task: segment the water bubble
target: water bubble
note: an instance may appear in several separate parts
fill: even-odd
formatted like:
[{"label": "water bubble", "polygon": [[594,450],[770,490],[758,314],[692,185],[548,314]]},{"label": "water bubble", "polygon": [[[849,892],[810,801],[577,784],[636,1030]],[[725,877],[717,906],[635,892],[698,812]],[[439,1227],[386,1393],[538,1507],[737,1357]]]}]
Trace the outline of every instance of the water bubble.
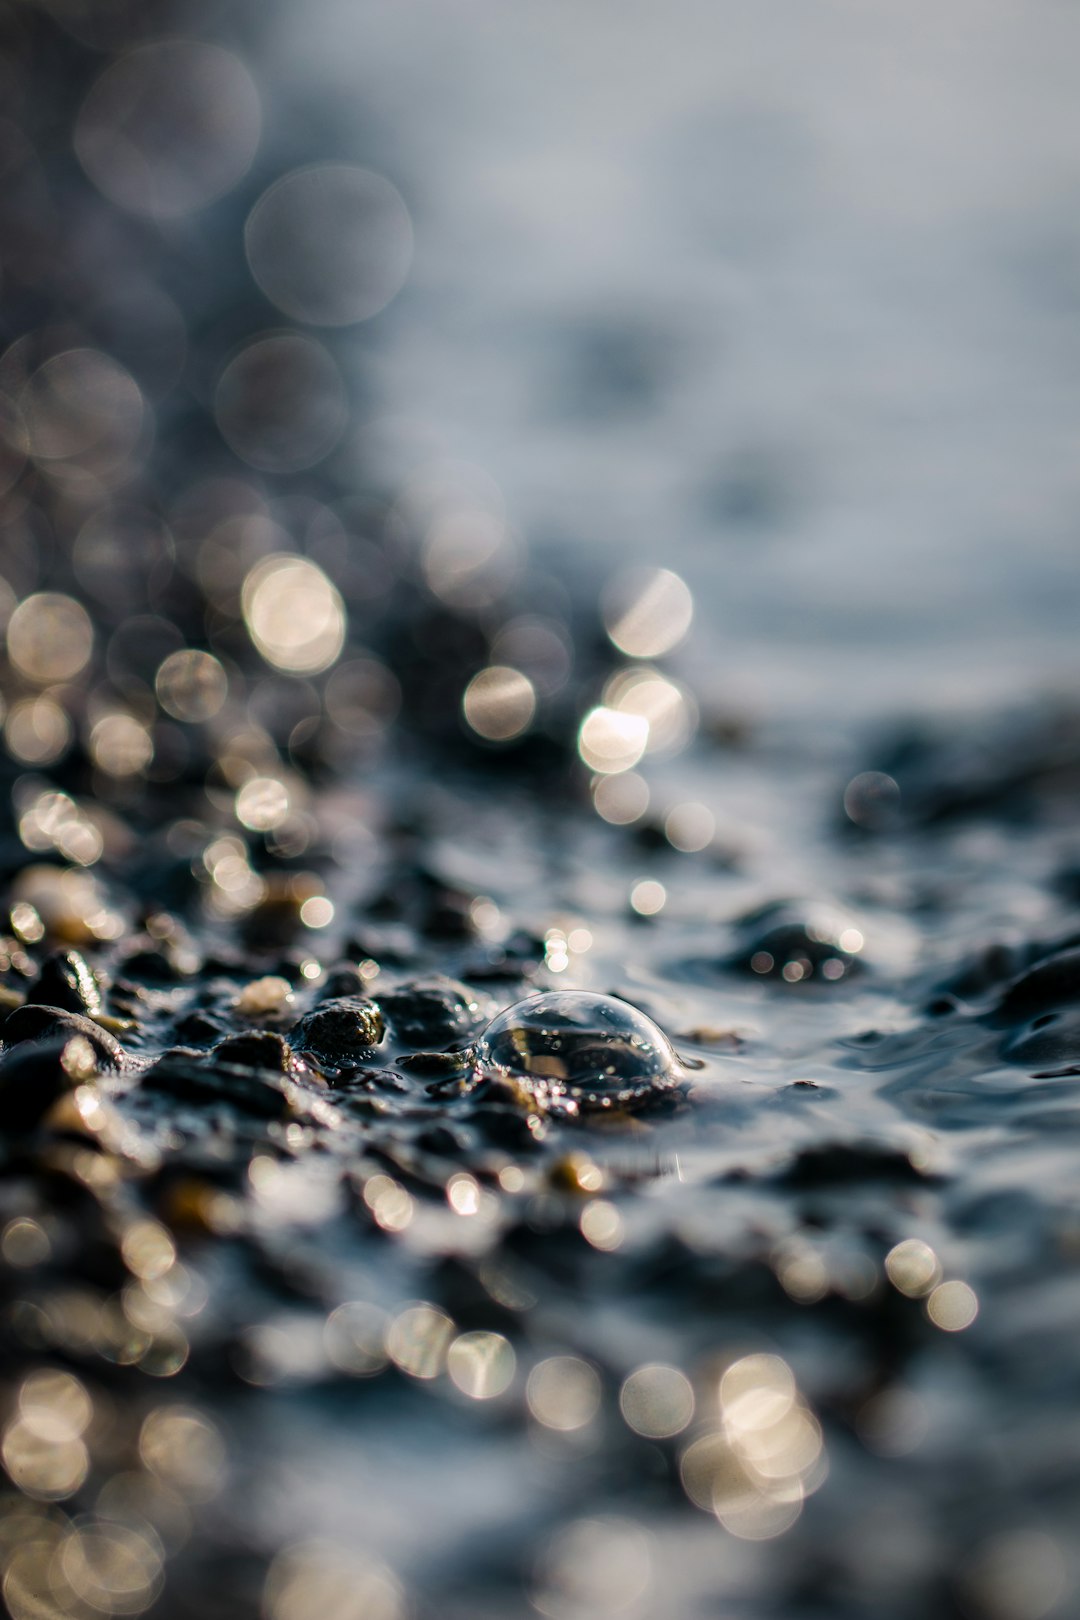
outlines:
[{"label": "water bubble", "polygon": [[237,57],[216,45],[176,40],[160,42],[135,50],[106,69],[93,86],[79,114],[74,137],[76,155],[92,181],[111,201],[132,213],[157,219],[175,219],[214,200],[235,185],[251,165],[260,137],[261,117],[258,94],[248,71]]},{"label": "water bubble", "polygon": [[404,283],[412,257],[413,235],[408,210],[395,188],[382,177],[357,166],[335,163],[295,170],[275,182],[254,206],[245,226],[245,248],[253,276],[269,300],[291,318],[319,326],[342,326],[368,319],[386,306]]},{"label": "water bubble", "polygon": [[566,1096],[587,1106],[606,1108],[639,1102],[675,1087],[681,1078],[680,1066],[671,1045],[660,1029],[640,1011],[618,998],[580,991],[558,991],[534,995],[499,1014],[485,1029],[475,1047],[474,1060],[481,1073],[512,1082],[543,1100]]}]

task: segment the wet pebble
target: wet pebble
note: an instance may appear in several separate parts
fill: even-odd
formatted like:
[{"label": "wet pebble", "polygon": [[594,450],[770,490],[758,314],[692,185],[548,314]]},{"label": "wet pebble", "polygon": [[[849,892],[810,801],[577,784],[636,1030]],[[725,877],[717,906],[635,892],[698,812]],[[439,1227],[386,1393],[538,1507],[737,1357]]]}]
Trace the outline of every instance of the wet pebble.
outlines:
[{"label": "wet pebble", "polygon": [[337,1069],[367,1061],[373,1049],[380,1045],[385,1035],[385,1028],[380,1008],[369,1000],[352,997],[343,997],[323,1002],[299,1020],[290,1033],[291,1044],[309,1056],[320,1066]]},{"label": "wet pebble", "polygon": [[23,1042],[41,1042],[57,1037],[67,1039],[73,1036],[83,1036],[94,1051],[96,1059],[103,1067],[117,1069],[124,1065],[126,1055],[120,1042],[87,1016],[53,1006],[28,1004],[11,1012],[0,1029],[5,1046],[14,1046]]},{"label": "wet pebble", "polygon": [[62,1035],[55,1038],[11,1048],[0,1057],[0,1132],[17,1134],[32,1130],[61,1095],[70,1088],[72,1081],[63,1061],[67,1042]]},{"label": "wet pebble", "polygon": [[284,1075],[294,1072],[297,1068],[297,1063],[289,1043],[278,1032],[258,1030],[229,1035],[213,1048],[211,1056],[218,1063]]},{"label": "wet pebble", "polygon": [[475,1031],[481,1019],[480,997],[465,985],[446,977],[437,976],[423,981],[413,981],[380,994],[380,1004],[395,1038],[406,1046],[434,1048],[465,1039]]},{"label": "wet pebble", "polygon": [[43,960],[37,976],[27,992],[28,1001],[91,1016],[101,1013],[102,1003],[100,989],[97,978],[81,953],[75,950],[53,952]]},{"label": "wet pebble", "polygon": [[859,956],[864,944],[861,931],[831,917],[807,915],[788,905],[772,903],[743,917],[737,926],[737,946],[726,960],[727,967],[765,979],[795,984],[811,980],[838,983],[861,968]]}]

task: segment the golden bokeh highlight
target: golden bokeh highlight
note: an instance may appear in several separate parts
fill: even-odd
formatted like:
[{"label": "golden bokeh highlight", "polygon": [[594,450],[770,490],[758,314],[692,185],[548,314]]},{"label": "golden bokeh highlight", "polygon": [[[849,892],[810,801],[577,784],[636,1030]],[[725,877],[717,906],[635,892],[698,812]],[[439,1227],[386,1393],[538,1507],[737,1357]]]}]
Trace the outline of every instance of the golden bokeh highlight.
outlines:
[{"label": "golden bokeh highlight", "polygon": [[620,1410],[628,1426],[642,1436],[653,1439],[668,1438],[685,1431],[692,1419],[695,1409],[695,1398],[692,1384],[685,1374],[675,1367],[656,1363],[640,1366],[624,1380],[619,1397]]},{"label": "golden bokeh highlight", "polygon": [[599,1374],[591,1364],[578,1357],[559,1354],[545,1359],[535,1365],[529,1375],[526,1387],[527,1406],[535,1420],[546,1428],[562,1432],[572,1432],[584,1428],[593,1421],[599,1409],[601,1396],[601,1384]]},{"label": "golden bokeh highlight", "polygon": [[720,1424],[699,1434],[680,1455],[680,1471],[685,1493],[701,1509],[713,1512],[723,1526],[741,1540],[769,1540],[786,1533],[799,1518],[806,1495],[824,1482],[825,1460],[820,1425],[797,1390],[793,1374],[782,1358],[771,1354],[752,1354],[730,1364],[720,1378],[718,1392]]},{"label": "golden bokeh highlight", "polygon": [[583,763],[594,772],[609,775],[629,770],[641,760],[648,747],[649,723],[644,716],[624,713],[601,704],[589,711],[582,721],[578,735],[578,751]]},{"label": "golden bokeh highlight", "polygon": [[288,554],[271,554],[253,567],[244,580],[242,590],[243,616],[253,643],[265,659],[276,668],[295,674],[314,674],[329,668],[336,661],[345,643],[346,618],[343,600],[322,569],[308,559]]},{"label": "golden bokeh highlight", "polygon": [[929,1245],[919,1239],[911,1238],[900,1242],[886,1255],[885,1268],[887,1276],[897,1290],[911,1298],[922,1298],[931,1292],[942,1279],[942,1264]]},{"label": "golden bokeh highlight", "polygon": [[454,1339],[447,1352],[447,1371],[452,1382],[463,1394],[474,1400],[490,1400],[504,1394],[513,1382],[516,1369],[515,1353],[508,1340],[501,1334],[479,1330],[463,1333]]},{"label": "golden bokeh highlight", "polygon": [[261,104],[251,75],[237,56],[217,45],[189,40],[169,40],[138,47],[107,67],[97,79],[84,102],[75,127],[74,150],[88,175],[106,197],[126,211],[156,220],[173,220],[203,207],[233,187],[243,177],[255,156],[261,132]]},{"label": "golden bokeh highlight", "polygon": [[952,1333],[965,1330],[975,1321],[979,1310],[979,1302],[975,1292],[966,1282],[954,1280],[940,1283],[933,1289],[926,1301],[926,1309],[929,1319],[941,1330]]},{"label": "golden bokeh highlight", "polygon": [[436,1378],[445,1370],[448,1351],[454,1335],[454,1324],[444,1312],[424,1302],[406,1308],[393,1319],[387,1334],[386,1346],[390,1358],[400,1370],[417,1379],[426,1381]]},{"label": "golden bokeh highlight", "polygon": [[94,634],[90,618],[82,604],[71,597],[57,592],[42,592],[25,598],[13,612],[7,628],[7,650],[12,663],[24,678],[40,685],[70,680],[82,672],[90,660],[93,648]]},{"label": "golden bokeh highlight", "polygon": [[346,1550],[331,1541],[310,1540],[285,1548],[274,1560],[268,1572],[263,1593],[263,1620],[405,1620],[406,1602],[399,1582],[384,1565]]},{"label": "golden bokeh highlight", "polygon": [[611,641],[622,653],[635,658],[655,658],[665,655],[681,642],[689,630],[693,615],[693,598],[684,581],[672,571],[664,568],[635,568],[614,579],[605,591],[602,606],[604,623]]},{"label": "golden bokeh highlight", "polygon": [[228,693],[228,678],[220,661],[211,653],[194,649],[184,649],[172,653],[162,661],[155,678],[155,691],[162,708],[174,718],[186,723],[202,723],[215,717],[224,706]]},{"label": "golden bokeh highlight", "polygon": [[472,730],[485,741],[504,742],[520,737],[528,728],[536,713],[536,694],[529,679],[518,670],[503,666],[489,666],[476,674],[470,681],[465,691],[462,702],[465,718]]}]

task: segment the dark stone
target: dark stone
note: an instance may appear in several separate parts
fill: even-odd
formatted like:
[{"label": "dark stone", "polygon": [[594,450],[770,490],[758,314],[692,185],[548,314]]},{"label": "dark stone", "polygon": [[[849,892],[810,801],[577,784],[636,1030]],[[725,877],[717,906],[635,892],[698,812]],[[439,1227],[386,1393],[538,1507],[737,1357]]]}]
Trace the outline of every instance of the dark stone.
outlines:
[{"label": "dark stone", "polygon": [[804,1149],[774,1178],[779,1185],[795,1188],[824,1187],[874,1181],[920,1184],[935,1178],[915,1166],[908,1155],[898,1149],[874,1143],[831,1143]]},{"label": "dark stone", "polygon": [[102,1007],[100,988],[96,977],[84,958],[77,950],[55,952],[45,958],[35,980],[27,991],[28,1002],[59,1008],[70,1012],[92,1015],[100,1012]]},{"label": "dark stone", "polygon": [[179,1041],[198,1047],[203,1046],[208,1047],[226,1036],[228,1028],[224,1020],[203,1009],[193,1009],[178,1019],[173,1029]]},{"label": "dark stone", "polygon": [[407,1072],[430,1078],[445,1079],[462,1075],[468,1066],[468,1061],[464,1054],[437,1052],[418,1052],[398,1059],[398,1066]]},{"label": "dark stone", "polygon": [[323,1002],[299,1020],[290,1033],[293,1046],[311,1057],[320,1065],[337,1068],[364,1062],[384,1038],[385,1028],[381,1011],[375,1003],[365,999],[346,997]]},{"label": "dark stone", "polygon": [[254,1030],[228,1036],[213,1048],[211,1056],[216,1063],[234,1067],[248,1068],[281,1075],[292,1073],[296,1067],[290,1046],[281,1034],[271,1031]]},{"label": "dark stone", "polygon": [[14,1010],[4,1022],[1,1031],[4,1044],[9,1047],[24,1042],[39,1042],[61,1036],[65,1040],[80,1034],[90,1043],[100,1064],[108,1068],[121,1068],[127,1057],[119,1041],[86,1016],[57,1007],[35,1004],[28,1004]]},{"label": "dark stone", "polygon": [[476,1031],[483,1017],[476,994],[465,985],[439,975],[424,981],[415,981],[380,994],[380,1004],[396,1039],[407,1046],[435,1048],[466,1039]]},{"label": "dark stone", "polygon": [[536,1152],[547,1133],[546,1126],[538,1115],[526,1113],[517,1108],[486,1103],[469,1110],[468,1121],[491,1144],[516,1154]]},{"label": "dark stone", "polygon": [[290,1112],[290,1100],[282,1084],[285,1076],[238,1065],[223,1063],[210,1066],[202,1054],[176,1051],[166,1054],[144,1072],[141,1083],[142,1089],[200,1106],[224,1103],[241,1115],[264,1120],[281,1119]]},{"label": "dark stone", "polygon": [[320,989],[320,1003],[345,998],[364,997],[365,982],[357,968],[350,964],[341,964],[327,971],[326,977]]},{"label": "dark stone", "polygon": [[1080,948],[1072,948],[1049,956],[1021,974],[1007,987],[997,1006],[996,1017],[1005,1022],[1030,1017],[1044,1011],[1080,1003]]},{"label": "dark stone", "polygon": [[70,1088],[70,1080],[63,1067],[62,1058],[66,1041],[62,1036],[12,1047],[0,1059],[0,1130],[6,1133],[19,1134],[33,1129],[60,1095]]},{"label": "dark stone", "polygon": [[[787,904],[777,903],[765,906],[743,917],[737,925],[737,944],[723,965],[754,977],[796,985],[809,981],[839,984],[862,968],[860,957],[840,945],[839,930],[831,922],[803,916],[798,909]],[[796,967],[800,970],[793,978],[791,973]]]}]

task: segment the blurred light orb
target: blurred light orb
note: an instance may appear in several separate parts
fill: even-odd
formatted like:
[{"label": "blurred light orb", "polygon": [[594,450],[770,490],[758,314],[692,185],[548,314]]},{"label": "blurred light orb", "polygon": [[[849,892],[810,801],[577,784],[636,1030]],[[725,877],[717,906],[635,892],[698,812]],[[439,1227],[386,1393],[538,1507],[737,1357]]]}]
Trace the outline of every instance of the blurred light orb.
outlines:
[{"label": "blurred light orb", "polygon": [[489,510],[463,505],[440,513],[426,531],[423,542],[422,565],[425,582],[434,595],[450,606],[475,611],[489,607],[505,595],[520,567],[520,545],[501,516]]},{"label": "blurred light orb", "polygon": [[60,1438],[41,1434],[31,1420],[21,1414],[7,1424],[0,1439],[0,1458],[12,1483],[27,1496],[40,1501],[61,1501],[74,1494],[83,1484],[89,1471],[89,1457],[83,1441],[76,1435]]},{"label": "blurred light orb", "polygon": [[447,1315],[436,1307],[421,1302],[405,1309],[394,1319],[388,1331],[386,1343],[389,1356],[400,1369],[414,1378],[425,1380],[436,1378],[444,1369],[450,1343],[454,1336],[454,1324]]},{"label": "blurred light orb", "polygon": [[310,1541],[289,1546],[276,1556],[268,1572],[263,1595],[263,1612],[267,1620],[405,1620],[406,1604],[399,1582],[383,1565],[367,1560],[329,1541]]},{"label": "blurred light orb", "polygon": [[873,830],[894,826],[899,817],[901,804],[901,789],[893,777],[881,772],[871,771],[859,774],[850,781],[843,795],[843,807],[848,818],[857,825]]},{"label": "blurred light orb", "polygon": [[241,824],[253,831],[265,832],[281,825],[288,816],[290,808],[289,794],[285,784],[275,777],[252,777],[241,787],[235,798],[235,814]]},{"label": "blurred light orb", "polygon": [[975,1292],[965,1281],[953,1280],[939,1283],[930,1293],[926,1303],[927,1314],[936,1327],[947,1332],[960,1332],[969,1327],[976,1319],[979,1309],[979,1302]]},{"label": "blurred light orb", "polygon": [[124,468],[139,445],[148,418],[142,392],[129,372],[111,357],[91,348],[73,348],[52,356],[31,375],[22,392],[20,404],[27,431],[31,456],[55,478],[87,472],[104,479]]},{"label": "blurred light orb", "polygon": [[585,991],[563,990],[535,994],[498,1014],[483,1031],[473,1051],[476,1068],[487,1076],[511,1082],[542,1099],[562,1095],[601,1107],[627,1103],[673,1088],[681,1077],[680,1065],[666,1036],[645,1014],[621,999]]},{"label": "blurred light orb", "polygon": [[221,1435],[211,1419],[196,1409],[181,1405],[168,1405],[152,1409],[143,1422],[139,1438],[139,1451],[143,1467],[192,1501],[206,1501],[216,1496],[225,1480],[226,1450]]},{"label": "blurred light orb", "polygon": [[164,1583],[163,1553],[158,1539],[147,1525],[140,1529],[103,1519],[78,1523],[63,1540],[51,1572],[55,1583],[58,1575],[80,1608],[86,1604],[90,1609],[107,1615],[139,1615],[151,1605]]},{"label": "blurred light orb", "polygon": [[647,751],[649,738],[649,720],[642,715],[628,714],[603,705],[592,708],[583,720],[578,735],[578,752],[584,764],[597,773],[611,775],[628,770],[638,763]]},{"label": "blurred light orb", "polygon": [[149,44],[130,52],[104,70],[87,95],[75,124],[74,151],[88,176],[108,199],[131,213],[158,220],[173,220],[205,206],[235,186],[253,162],[261,134],[261,109],[255,83],[239,58],[221,47],[203,42],[174,40]]},{"label": "blurred light orb", "polygon": [[325,458],[340,439],[348,418],[347,394],[340,372],[324,347],[312,338],[292,332],[261,337],[245,346],[225,367],[214,394],[214,413],[220,432],[238,458],[261,472],[284,474],[307,469]]},{"label": "blurred light orb", "polygon": [[29,440],[24,421],[16,404],[4,394],[0,394],[0,495],[4,495],[16,484],[24,469],[29,449]]},{"label": "blurred light orb", "polygon": [[638,1368],[624,1380],[619,1399],[621,1412],[629,1427],[639,1434],[649,1438],[667,1438],[683,1431],[691,1421],[695,1407],[693,1387],[686,1375],[676,1368],[660,1364],[649,1364]]},{"label": "blurred light orb", "polygon": [[153,740],[149,731],[134,715],[120,710],[102,717],[94,726],[90,738],[90,752],[95,765],[108,775],[118,779],[140,775],[152,761],[154,750]]},{"label": "blurred light orb", "polygon": [[655,879],[641,879],[633,885],[630,892],[630,905],[635,913],[644,917],[656,915],[663,909],[667,901],[667,893],[665,887]]},{"label": "blurred light orb", "polygon": [[161,707],[175,719],[188,723],[199,723],[211,719],[221,711],[228,694],[228,678],[219,660],[208,652],[192,649],[184,649],[172,653],[162,661],[155,678],[155,692]]},{"label": "blurred light orb", "polygon": [[4,729],[5,744],[12,757],[25,764],[50,765],[60,759],[70,746],[73,739],[73,729],[66,711],[50,697],[43,695],[35,698],[27,698],[13,705],[6,718]]},{"label": "blurred light orb", "polygon": [[716,829],[715,817],[706,805],[696,802],[687,802],[674,806],[665,819],[664,828],[665,834],[672,847],[684,853],[698,853],[712,844]]},{"label": "blurred light orb", "polygon": [[495,665],[481,670],[469,683],[463,696],[462,705],[465,718],[472,730],[485,741],[504,742],[518,738],[529,728],[536,711],[536,697],[532,684],[526,676],[516,669]]},{"label": "blurred light orb", "polygon": [[536,690],[544,695],[550,695],[562,688],[569,677],[572,664],[572,652],[565,629],[558,622],[530,616],[524,616],[507,622],[498,632],[492,645],[492,661],[521,669],[528,677]]},{"label": "blurred light orb", "polygon": [[526,1388],[526,1401],[533,1418],[543,1426],[555,1431],[570,1433],[586,1427],[595,1417],[599,1409],[601,1397],[601,1381],[596,1369],[589,1363],[575,1356],[559,1355],[546,1358],[534,1366],[528,1377]]},{"label": "blurred light orb", "polygon": [[1065,1591],[1069,1576],[1069,1569],[1058,1543],[1042,1531],[1034,1528],[1017,1528],[998,1533],[982,1543],[967,1561],[961,1575],[962,1595],[971,1600],[973,1612],[990,1620],[1040,1620],[1056,1608]]},{"label": "blurred light orb", "polygon": [[669,652],[687,635],[693,616],[693,600],[690,590],[680,576],[665,568],[635,568],[615,577],[605,590],[602,601],[602,616],[609,638],[618,649],[628,656],[638,658],[656,658]]},{"label": "blurred light orb", "polygon": [[497,1333],[477,1330],[461,1334],[451,1344],[447,1357],[447,1370],[451,1380],[462,1393],[472,1399],[485,1400],[497,1398],[511,1386],[516,1368],[516,1358],[513,1348],[505,1337]]},{"label": "blurred light orb", "polygon": [[329,1361],[338,1370],[352,1377],[371,1377],[381,1372],[388,1363],[386,1344],[388,1321],[386,1313],[374,1304],[362,1301],[350,1301],[339,1306],[329,1315],[324,1328],[324,1344]]},{"label": "blurred light orb", "polygon": [[580,1519],[557,1532],[548,1543],[538,1567],[532,1601],[535,1608],[550,1620],[603,1620],[638,1612],[652,1581],[652,1560],[649,1540],[642,1528],[631,1521],[613,1518]]},{"label": "blurred light orb", "polygon": [[167,584],[172,572],[174,548],[170,532],[153,512],[131,505],[110,505],[97,508],[82,526],[73,544],[72,565],[80,586],[109,607],[141,607]]},{"label": "blurred light orb", "polygon": [[579,1225],[582,1235],[591,1246],[603,1252],[613,1252],[621,1246],[624,1236],[624,1223],[618,1208],[607,1200],[595,1199],[588,1203],[580,1216]]},{"label": "blurred light orb", "polygon": [[650,797],[649,787],[645,780],[635,772],[628,771],[620,774],[601,776],[592,785],[592,793],[594,808],[601,817],[610,824],[620,826],[630,825],[641,818],[648,808]]},{"label": "blurred light orb", "polygon": [[330,667],[341,654],[346,634],[346,611],[340,594],[320,568],[311,560],[287,553],[273,553],[251,568],[244,581],[241,594],[243,614],[251,639],[266,661],[276,668],[295,674],[316,674]]},{"label": "blurred light orb", "polygon": [[603,703],[615,712],[645,719],[648,724],[647,754],[678,752],[690,742],[697,728],[698,718],[696,702],[685,688],[654,670],[646,668],[635,668],[620,671],[604,686]]},{"label": "blurred light orb", "polygon": [[93,1416],[93,1405],[84,1385],[71,1374],[60,1370],[44,1369],[25,1378],[19,1393],[18,1404],[22,1419],[30,1430],[44,1440],[56,1443],[63,1443],[79,1438],[89,1426]]},{"label": "blurred light orb", "polygon": [[7,650],[12,663],[24,678],[41,685],[69,680],[79,674],[89,662],[93,648],[93,628],[88,614],[81,604],[73,598],[59,593],[45,592],[27,597],[15,610],[8,625]]},{"label": "blurred light orb", "polygon": [[911,1237],[895,1245],[886,1256],[884,1264],[887,1276],[898,1291],[911,1298],[920,1298],[930,1293],[942,1279],[942,1264],[932,1248],[921,1240]]},{"label": "blurred light orb", "polygon": [[334,725],[347,736],[370,740],[380,737],[397,716],[401,705],[401,691],[395,676],[382,662],[372,657],[351,660],[337,667],[327,681],[324,696],[326,713]]},{"label": "blurred light orb", "polygon": [[381,176],[363,168],[340,162],[295,169],[272,184],[252,209],[244,230],[245,249],[252,275],[267,298],[288,317],[308,324],[335,327],[357,323],[378,314],[398,293],[408,274],[413,250],[413,231],[408,211],[396,188]]}]

